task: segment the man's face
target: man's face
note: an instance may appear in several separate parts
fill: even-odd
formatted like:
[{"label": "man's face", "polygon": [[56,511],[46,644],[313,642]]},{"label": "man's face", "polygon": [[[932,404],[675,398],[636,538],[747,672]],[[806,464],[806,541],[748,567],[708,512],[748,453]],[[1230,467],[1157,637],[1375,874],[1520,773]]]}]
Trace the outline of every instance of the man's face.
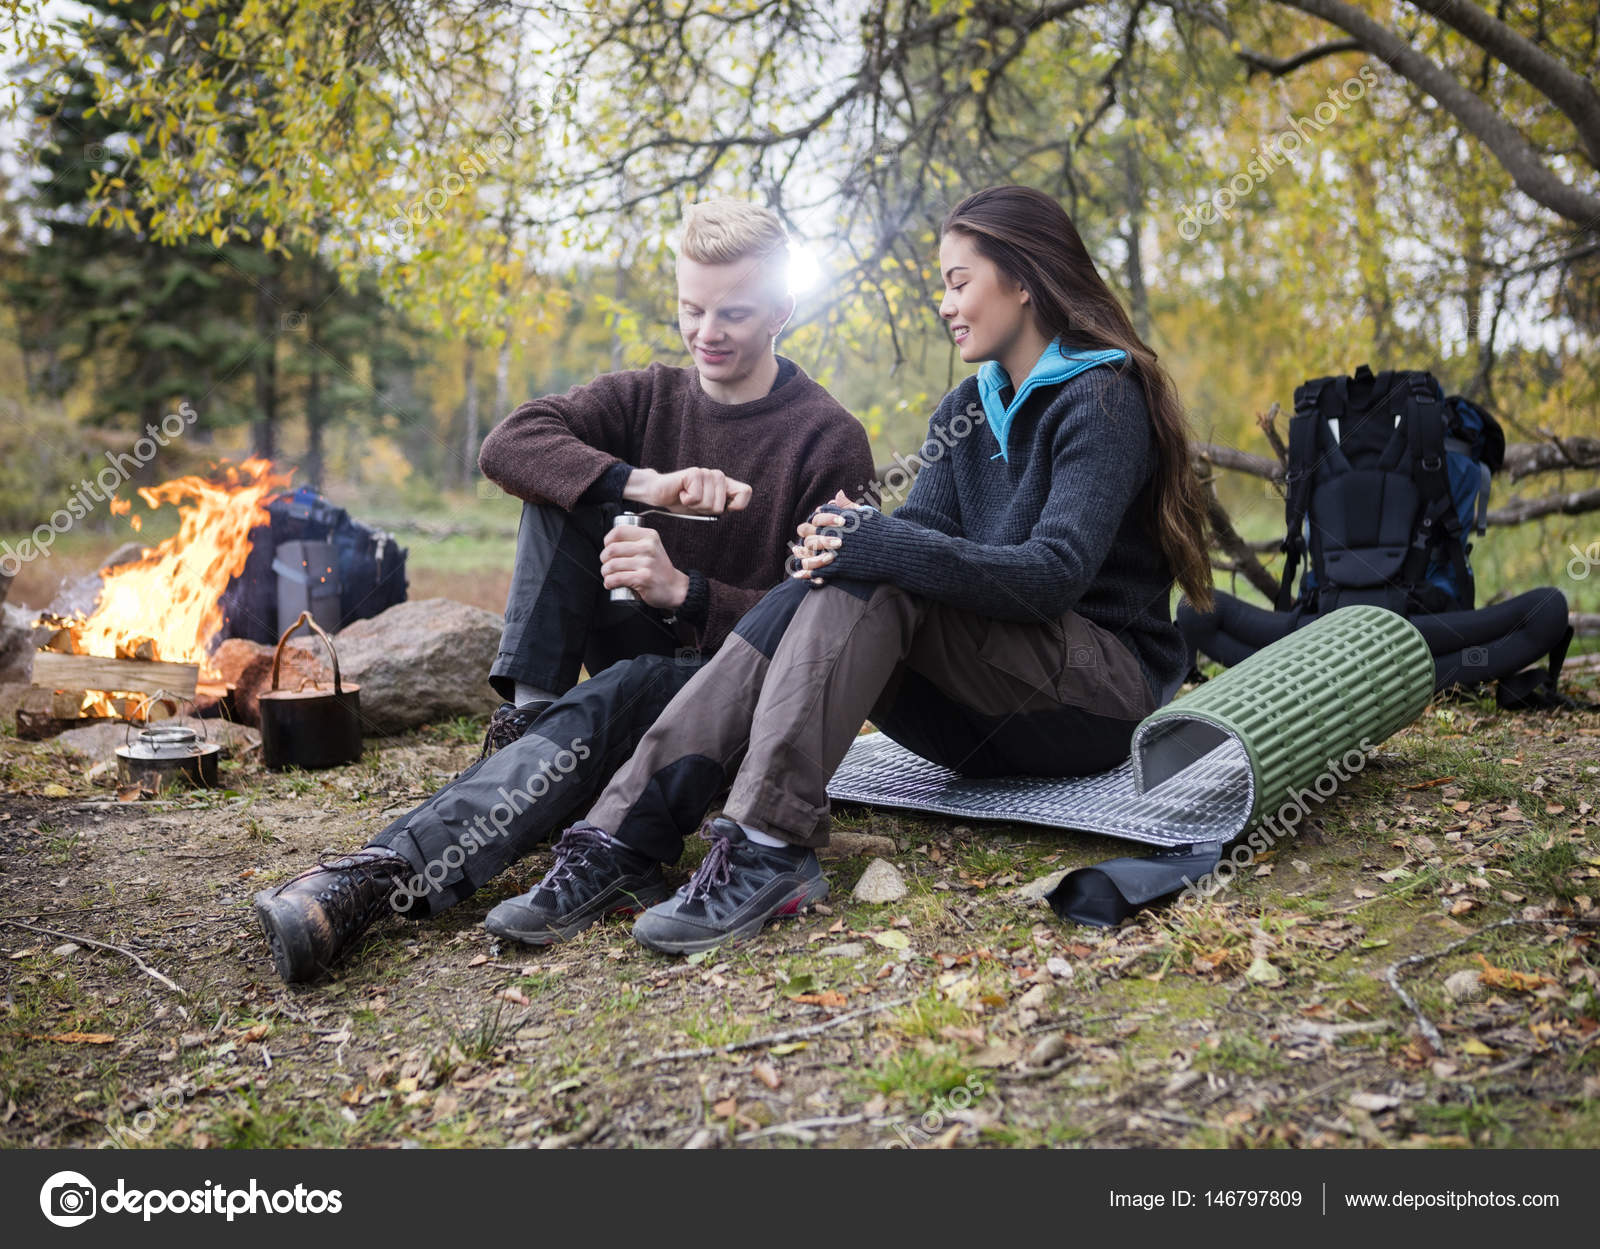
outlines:
[{"label": "man's face", "polygon": [[773,340],[793,311],[793,297],[775,297],[771,278],[754,259],[742,259],[728,264],[706,264],[680,256],[677,267],[679,326],[686,346],[702,379],[720,388],[736,387],[770,355]]}]

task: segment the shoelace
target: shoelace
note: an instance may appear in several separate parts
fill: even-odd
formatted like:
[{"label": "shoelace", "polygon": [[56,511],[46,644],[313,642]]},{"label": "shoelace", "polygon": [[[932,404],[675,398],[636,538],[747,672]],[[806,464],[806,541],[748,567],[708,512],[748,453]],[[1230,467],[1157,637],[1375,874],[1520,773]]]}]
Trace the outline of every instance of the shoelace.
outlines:
[{"label": "shoelace", "polygon": [[578,824],[564,830],[554,847],[556,861],[540,883],[539,888],[555,891],[555,886],[564,879],[576,881],[575,868],[578,864],[589,866],[588,854],[595,850],[615,848],[615,842],[606,832],[593,826]]},{"label": "shoelace", "polygon": [[480,753],[479,762],[521,738],[528,724],[519,710],[505,712],[498,709],[491,717]]},{"label": "shoelace", "polygon": [[710,848],[686,886],[685,901],[692,902],[698,899],[708,899],[713,888],[728,885],[731,875],[732,839],[724,834],[711,832],[709,824],[701,835],[711,842]]},{"label": "shoelace", "polygon": [[290,886],[322,873],[342,871],[380,871],[396,877],[405,875],[410,869],[410,863],[402,857],[384,850],[365,848],[351,853],[339,855],[330,859],[320,854],[318,863],[279,885],[274,892],[278,894]]}]

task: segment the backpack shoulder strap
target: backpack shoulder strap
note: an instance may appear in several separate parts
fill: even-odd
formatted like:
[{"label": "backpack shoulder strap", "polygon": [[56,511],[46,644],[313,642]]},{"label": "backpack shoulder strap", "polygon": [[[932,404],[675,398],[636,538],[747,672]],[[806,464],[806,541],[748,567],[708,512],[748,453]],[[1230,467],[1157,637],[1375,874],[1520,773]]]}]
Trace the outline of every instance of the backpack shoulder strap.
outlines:
[{"label": "backpack shoulder strap", "polygon": [[1409,586],[1418,584],[1426,572],[1429,550],[1436,545],[1443,546],[1452,564],[1458,589],[1463,591],[1469,585],[1461,523],[1451,494],[1445,460],[1445,426],[1443,406],[1431,375],[1414,372],[1408,379],[1409,393],[1406,404],[1407,441],[1411,459],[1411,471],[1423,503],[1402,575]]},{"label": "backpack shoulder strap", "polygon": [[1303,527],[1308,508],[1315,467],[1322,394],[1334,378],[1318,378],[1303,383],[1294,392],[1294,412],[1290,420],[1285,505],[1286,533],[1280,548],[1286,557],[1275,604],[1276,610],[1287,611],[1292,606],[1294,577],[1305,550]]}]

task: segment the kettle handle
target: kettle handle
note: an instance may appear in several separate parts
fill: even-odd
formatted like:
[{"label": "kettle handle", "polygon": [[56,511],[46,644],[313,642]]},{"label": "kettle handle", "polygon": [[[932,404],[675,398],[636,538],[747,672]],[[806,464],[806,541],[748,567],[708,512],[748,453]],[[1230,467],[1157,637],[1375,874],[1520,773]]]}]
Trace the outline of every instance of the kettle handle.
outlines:
[{"label": "kettle handle", "polygon": [[281,635],[274,653],[271,688],[274,693],[279,689],[279,670],[283,649],[289,637],[304,624],[320,638],[327,649],[331,662],[335,695],[342,695],[340,668],[337,654],[328,635],[313,619],[309,610],[303,610],[296,621]]}]

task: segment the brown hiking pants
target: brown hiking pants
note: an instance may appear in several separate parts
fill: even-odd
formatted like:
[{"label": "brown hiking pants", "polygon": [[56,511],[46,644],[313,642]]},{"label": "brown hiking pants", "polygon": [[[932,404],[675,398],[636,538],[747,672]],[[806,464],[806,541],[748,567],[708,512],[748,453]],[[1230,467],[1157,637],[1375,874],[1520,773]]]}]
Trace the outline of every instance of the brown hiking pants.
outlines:
[{"label": "brown hiking pants", "polygon": [[731,783],[723,814],[797,845],[825,846],[829,824],[826,785],[866,718],[906,748],[967,776],[1078,776],[1111,769],[1127,757],[1134,727],[1158,705],[1131,650],[1111,633],[1072,611],[1055,620],[1017,622],[989,618],[922,598],[889,584],[838,579],[819,587],[791,578],[770,591],[741,621],[719,652],[678,692],[601,795],[587,818],[631,846],[662,861],[673,861],[718,794]]}]

